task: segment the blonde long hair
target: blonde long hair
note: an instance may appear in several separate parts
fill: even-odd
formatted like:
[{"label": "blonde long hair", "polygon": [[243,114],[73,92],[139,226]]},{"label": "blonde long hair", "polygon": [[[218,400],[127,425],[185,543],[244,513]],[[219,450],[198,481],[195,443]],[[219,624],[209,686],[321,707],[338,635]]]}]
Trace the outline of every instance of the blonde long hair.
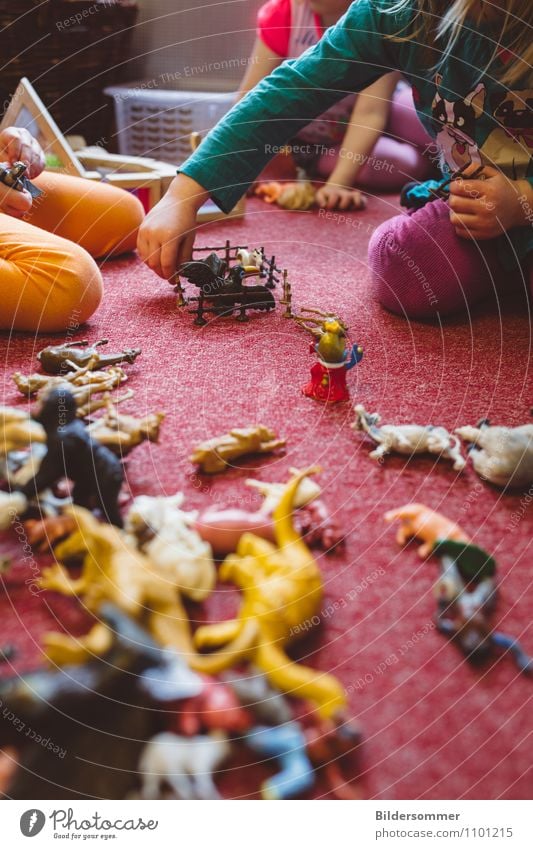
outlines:
[{"label": "blonde long hair", "polygon": [[[500,42],[509,51],[511,58],[500,80],[503,84],[511,87],[532,73],[533,61],[533,0],[500,0],[505,8],[500,8],[497,0],[492,0],[492,5],[497,14],[492,21],[495,33],[495,54]],[[439,41],[444,45],[442,52],[443,58],[450,54],[468,18],[473,21],[472,30],[480,19],[476,14],[479,9],[479,0],[456,0],[450,3],[447,10],[443,11],[446,0],[417,0],[418,10],[415,19],[414,29],[407,35],[403,36],[399,33],[392,38],[402,41],[415,39],[423,44],[429,45],[432,40]],[[412,0],[399,0],[388,7],[391,13],[403,10],[411,5]]]}]

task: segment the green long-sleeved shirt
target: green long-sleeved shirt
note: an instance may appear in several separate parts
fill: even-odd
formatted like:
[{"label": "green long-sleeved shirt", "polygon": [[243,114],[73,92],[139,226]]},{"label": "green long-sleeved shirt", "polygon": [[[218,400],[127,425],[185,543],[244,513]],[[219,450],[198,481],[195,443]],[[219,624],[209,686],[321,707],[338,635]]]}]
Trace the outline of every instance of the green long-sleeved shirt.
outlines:
[{"label": "green long-sleeved shirt", "polygon": [[[285,62],[243,99],[209,134],[200,147],[180,169],[204,187],[222,210],[229,212],[270,159],[311,120],[349,93],[361,91],[389,70],[400,70],[412,85],[418,116],[435,141],[434,149],[428,152],[440,160],[444,174],[470,163],[492,165],[514,180],[527,179],[533,184],[533,87],[509,91],[497,81],[507,59],[505,52],[498,49],[489,34],[465,27],[450,56],[444,57],[437,51],[425,52],[416,40],[394,40],[394,35],[405,36],[413,30],[416,0],[399,12],[390,12],[396,0],[358,0],[335,26],[329,29],[319,43],[298,59]],[[516,229],[500,237],[501,257],[507,267],[512,267],[533,249],[533,226]],[[533,86],[533,72],[525,84]]]}]

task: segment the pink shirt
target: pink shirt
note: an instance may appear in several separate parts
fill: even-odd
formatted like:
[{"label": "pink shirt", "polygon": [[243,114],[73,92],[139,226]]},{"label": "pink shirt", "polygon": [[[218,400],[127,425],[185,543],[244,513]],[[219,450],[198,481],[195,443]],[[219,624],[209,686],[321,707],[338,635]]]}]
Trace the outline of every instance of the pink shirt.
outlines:
[{"label": "pink shirt", "polygon": [[[325,32],[321,18],[311,9],[306,0],[299,2],[295,0],[269,0],[260,9],[258,15],[258,36],[267,47],[283,59],[295,59],[318,42]],[[307,127],[298,134],[298,139],[314,145],[337,145],[342,142],[355,104],[356,94],[346,97],[317,119],[313,120]]]}]

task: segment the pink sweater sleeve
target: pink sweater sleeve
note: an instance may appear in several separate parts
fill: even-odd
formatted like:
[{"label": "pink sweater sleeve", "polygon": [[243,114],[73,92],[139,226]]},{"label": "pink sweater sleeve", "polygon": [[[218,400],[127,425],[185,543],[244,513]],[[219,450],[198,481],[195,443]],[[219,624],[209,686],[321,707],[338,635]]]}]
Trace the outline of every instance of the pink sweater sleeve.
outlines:
[{"label": "pink sweater sleeve", "polygon": [[258,36],[267,47],[283,59],[288,58],[290,38],[291,20],[291,0],[269,0],[259,10],[257,22],[257,30]]}]

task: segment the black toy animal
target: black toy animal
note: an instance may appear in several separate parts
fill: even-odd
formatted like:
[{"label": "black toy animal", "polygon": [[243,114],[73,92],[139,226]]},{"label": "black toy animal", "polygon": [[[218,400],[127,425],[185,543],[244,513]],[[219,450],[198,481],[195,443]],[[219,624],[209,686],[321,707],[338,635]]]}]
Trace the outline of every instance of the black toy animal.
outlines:
[{"label": "black toy animal", "polygon": [[21,192],[25,190],[29,192],[32,198],[36,199],[44,193],[26,177],[27,166],[22,162],[16,162],[7,168],[0,166],[0,182],[16,191]]},{"label": "black toy animal", "polygon": [[156,644],[147,632],[112,605],[105,604],[100,611],[100,619],[113,631],[113,642],[108,654],[82,665],[51,670],[45,669],[0,681],[0,699],[3,709],[0,719],[0,747],[15,747],[18,765],[6,791],[7,798],[22,799],[85,798],[123,799],[135,788],[138,761],[146,741],[165,727],[166,713],[161,713],[157,690],[160,681],[167,682],[176,689],[176,699],[191,695],[176,678],[174,657]]},{"label": "black toy animal", "polygon": [[124,475],[122,464],[109,449],[92,440],[85,426],[76,416],[76,401],[66,385],[53,390],[43,398],[40,410],[32,417],[44,427],[47,439],[47,451],[36,474],[20,491],[29,499],[66,477],[73,482],[72,496],[74,503],[87,508],[99,506],[110,523],[122,528],[122,520],[118,506],[118,498]]},{"label": "black toy animal", "polygon": [[236,264],[229,268],[228,263],[215,253],[211,253],[205,260],[195,260],[182,264],[178,273],[200,289],[199,298],[191,298],[190,302],[197,301],[198,306],[192,311],[196,316],[195,325],[205,325],[204,312],[212,313],[217,316],[230,315],[238,311],[237,321],[248,321],[247,310],[269,311],[275,309],[275,300],[268,288],[262,285],[246,286],[243,281],[247,277],[260,274],[262,269]]}]

